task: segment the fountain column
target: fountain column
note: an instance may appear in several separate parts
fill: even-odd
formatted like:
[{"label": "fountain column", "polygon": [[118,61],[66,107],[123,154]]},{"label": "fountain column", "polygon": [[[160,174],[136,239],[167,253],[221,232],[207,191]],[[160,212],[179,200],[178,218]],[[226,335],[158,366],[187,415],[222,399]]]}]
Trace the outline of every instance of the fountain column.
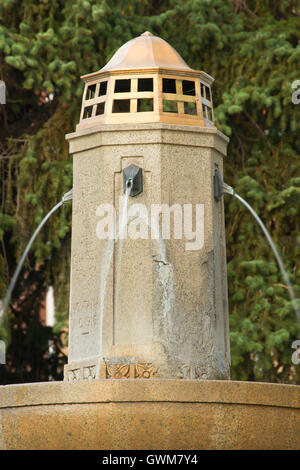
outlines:
[{"label": "fountain column", "polygon": [[[226,267],[223,202],[215,202],[213,195],[213,178],[215,167],[222,171],[222,161],[226,151],[227,139],[215,129],[198,128],[154,123],[128,126],[104,126],[95,130],[85,130],[68,136],[74,167],[72,236],[72,264],[70,320],[69,363],[66,367],[66,378],[70,380],[119,377],[225,378],[229,376],[229,354]],[[135,163],[143,169],[143,193],[133,198],[129,197],[129,208],[136,203],[145,204],[150,218],[151,204],[179,204],[184,218],[184,204],[192,204],[194,225],[196,218],[196,205],[203,204],[204,212],[204,233],[203,246],[199,249],[187,249],[189,243],[193,246],[193,241],[186,238],[174,239],[172,232],[169,241],[152,240],[149,228],[149,240],[127,238],[124,242],[118,296],[116,290],[118,266],[118,244],[97,238],[97,225],[102,219],[98,207],[104,204],[112,204],[118,215],[119,197],[123,195],[122,169]]]},{"label": "fountain column", "polygon": [[[230,358],[223,200],[217,202],[214,198],[213,178],[216,168],[222,173],[228,139],[214,127],[210,86],[213,80],[207,73],[192,70],[165,41],[146,33],[122,47],[104,68],[83,78],[86,82],[80,121],[75,133],[67,135],[73,157],[73,176],[72,256],[68,363],[65,368],[65,381],[123,378],[229,379]],[[135,164],[142,169],[143,191],[128,200],[128,236],[122,242],[102,239],[103,220],[115,211],[118,221],[124,196],[123,169]],[[153,219],[159,204],[167,212],[157,220],[161,225],[154,227]],[[170,237],[163,232],[162,222],[168,220],[168,209],[171,223]],[[161,68],[162,55],[168,61],[168,71]],[[142,209],[145,221],[139,224],[136,218]]]}]

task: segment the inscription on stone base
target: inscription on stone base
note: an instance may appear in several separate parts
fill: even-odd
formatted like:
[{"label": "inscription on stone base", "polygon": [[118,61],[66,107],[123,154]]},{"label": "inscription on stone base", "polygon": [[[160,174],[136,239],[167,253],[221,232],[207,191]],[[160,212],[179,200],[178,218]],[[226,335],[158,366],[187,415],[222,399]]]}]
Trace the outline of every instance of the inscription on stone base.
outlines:
[{"label": "inscription on stone base", "polygon": [[128,363],[126,364],[123,363],[119,364],[106,364],[106,377],[104,378],[111,379],[136,378],[141,378],[145,379],[152,378],[156,376],[158,371],[158,368],[154,366],[152,362],[137,362],[133,364]]},{"label": "inscription on stone base", "polygon": [[207,379],[208,375],[206,371],[199,365],[184,364],[179,367],[177,375],[177,378],[182,379]]},{"label": "inscription on stone base", "polygon": [[94,380],[99,377],[99,358],[91,359],[84,361],[78,361],[65,365],[64,372],[64,380],[70,382],[86,381],[90,380]]},{"label": "inscription on stone base", "polygon": [[152,362],[142,361],[137,361],[132,363],[128,362],[128,363],[123,362],[121,363],[106,359],[100,361],[98,357],[94,360],[79,361],[66,365],[64,371],[64,381],[74,382],[99,379],[147,379],[156,377],[158,373],[158,368]]}]

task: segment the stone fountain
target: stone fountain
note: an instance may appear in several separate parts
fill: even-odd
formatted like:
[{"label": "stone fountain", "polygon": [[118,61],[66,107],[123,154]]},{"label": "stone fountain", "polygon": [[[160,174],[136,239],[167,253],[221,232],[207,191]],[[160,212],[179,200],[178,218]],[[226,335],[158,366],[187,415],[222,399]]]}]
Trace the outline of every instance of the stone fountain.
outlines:
[{"label": "stone fountain", "polygon": [[82,77],[85,83],[80,120],[74,133],[67,135],[73,160],[73,192],[69,351],[63,382],[15,385],[0,387],[0,448],[16,449],[295,449],[300,447],[299,433],[300,419],[299,386],[230,381],[230,357],[223,199],[214,198],[214,175],[223,173],[223,164],[229,139],[215,128],[211,87],[214,78],[204,72],[191,69],[167,42],[147,32],[122,46],[102,70]]}]

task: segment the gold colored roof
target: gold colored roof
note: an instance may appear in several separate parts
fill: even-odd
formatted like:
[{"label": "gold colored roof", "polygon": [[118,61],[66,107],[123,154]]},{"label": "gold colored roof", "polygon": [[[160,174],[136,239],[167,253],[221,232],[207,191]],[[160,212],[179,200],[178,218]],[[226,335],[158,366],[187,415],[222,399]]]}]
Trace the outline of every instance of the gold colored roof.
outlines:
[{"label": "gold colored roof", "polygon": [[102,69],[81,77],[85,83],[80,121],[76,130],[81,130],[104,124],[120,124],[162,122],[170,124],[177,124],[209,127],[214,126],[213,107],[210,87],[215,79],[203,71],[198,71],[190,68],[172,46],[162,39],[146,31],[144,34],[125,43]]},{"label": "gold colored roof", "polygon": [[147,31],[140,36],[129,41],[122,46],[120,48],[103,68],[99,72],[103,72],[120,70],[153,69],[167,69],[190,72],[193,71],[185,62],[172,46],[169,45],[165,40],[153,35]]}]

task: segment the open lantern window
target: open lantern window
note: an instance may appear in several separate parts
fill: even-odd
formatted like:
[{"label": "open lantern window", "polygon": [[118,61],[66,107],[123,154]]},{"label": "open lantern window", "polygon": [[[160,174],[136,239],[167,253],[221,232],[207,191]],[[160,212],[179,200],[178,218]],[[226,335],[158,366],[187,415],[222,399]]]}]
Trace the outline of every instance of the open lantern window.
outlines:
[{"label": "open lantern window", "polygon": [[211,91],[212,77],[203,71],[197,71],[190,68],[173,48],[165,41],[147,32],[124,44],[115,54],[105,67],[97,72],[83,76],[85,83],[80,121],[76,130],[89,128],[104,124],[162,122],[178,124],[202,126],[214,126],[214,121]]}]

